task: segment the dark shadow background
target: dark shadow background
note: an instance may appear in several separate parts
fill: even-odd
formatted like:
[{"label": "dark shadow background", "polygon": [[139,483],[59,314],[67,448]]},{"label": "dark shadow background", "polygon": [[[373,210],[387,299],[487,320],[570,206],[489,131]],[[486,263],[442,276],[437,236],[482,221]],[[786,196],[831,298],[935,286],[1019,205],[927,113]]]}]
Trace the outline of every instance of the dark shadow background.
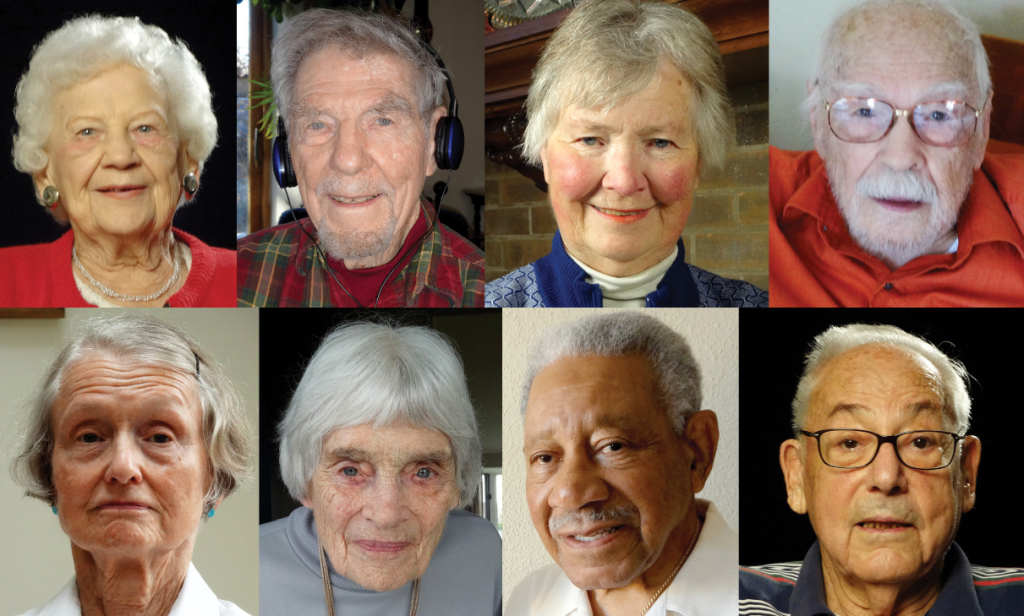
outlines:
[{"label": "dark shadow background", "polygon": [[205,165],[196,199],[178,210],[174,219],[174,226],[194,235],[209,245],[235,249],[235,200],[234,103],[235,81],[234,3],[190,0],[108,1],[79,2],[63,0],[40,2],[0,2],[0,22],[3,26],[3,60],[0,64],[0,144],[0,186],[4,187],[5,200],[0,228],[0,247],[53,242],[65,232],[35,200],[31,177],[14,169],[10,154],[16,124],[13,113],[15,86],[28,67],[33,48],[50,32],[58,28],[71,18],[88,14],[112,16],[138,16],[145,23],[161,27],[173,38],[183,39],[202,66],[213,93],[213,107],[218,123],[218,143]]},{"label": "dark shadow background", "polygon": [[[334,326],[351,321],[396,321],[405,325],[434,327],[434,317],[464,318],[468,316],[483,315],[489,317],[489,331],[500,331],[501,311],[490,309],[342,309],[277,308],[260,310],[260,408],[259,451],[260,525],[285,517],[302,504],[292,499],[280,476],[278,447],[276,429],[308,362],[324,337]],[[474,393],[475,368],[463,358],[478,423],[482,421],[477,397]],[[482,341],[492,349],[488,353],[501,357],[501,337],[484,333],[482,327],[473,334],[493,338]],[[481,326],[479,319],[468,319],[465,327]]]},{"label": "dark shadow background", "polygon": [[1020,310],[962,309],[845,310],[839,309],[780,309],[767,311],[740,311],[740,390],[741,410],[740,433],[741,503],[740,565],[751,565],[802,560],[816,537],[806,515],[797,515],[788,507],[782,472],[778,462],[779,445],[793,434],[790,428],[791,402],[803,369],[803,359],[814,337],[830,326],[853,323],[890,324],[926,338],[950,356],[963,362],[972,376],[969,391],[972,401],[972,421],[968,433],[980,437],[982,448],[975,507],[963,516],[956,540],[972,563],[995,567],[1020,567],[1024,561],[1024,533],[1019,532],[1021,441],[1024,431],[1020,385],[1024,375],[1022,314]]}]

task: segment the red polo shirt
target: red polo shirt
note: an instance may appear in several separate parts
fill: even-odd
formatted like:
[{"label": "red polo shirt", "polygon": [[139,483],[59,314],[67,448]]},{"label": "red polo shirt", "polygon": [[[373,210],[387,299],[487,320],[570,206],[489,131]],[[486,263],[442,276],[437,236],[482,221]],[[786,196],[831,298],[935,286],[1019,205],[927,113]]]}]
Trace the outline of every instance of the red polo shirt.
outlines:
[{"label": "red polo shirt", "polygon": [[831,191],[823,162],[816,152],[793,152],[770,148],[770,261],[769,294],[771,307],[815,306],[820,307],[853,306],[889,307],[900,306],[1024,306],[1024,147],[990,141],[981,170],[974,172],[974,181],[958,220],[959,245],[956,254],[923,255],[894,270],[859,248],[850,236]]}]

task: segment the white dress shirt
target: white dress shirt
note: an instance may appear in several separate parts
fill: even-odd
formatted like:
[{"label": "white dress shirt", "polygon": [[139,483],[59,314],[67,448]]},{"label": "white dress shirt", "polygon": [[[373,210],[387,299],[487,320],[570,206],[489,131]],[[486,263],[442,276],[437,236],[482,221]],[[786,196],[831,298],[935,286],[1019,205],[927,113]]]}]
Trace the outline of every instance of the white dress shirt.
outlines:
[{"label": "white dress shirt", "polygon": [[[192,564],[190,563],[188,572],[178,595],[170,611],[168,616],[250,616],[231,602],[218,600]],[[20,616],[82,616],[75,576],[69,582],[52,600],[42,607],[26,611]]]},{"label": "white dress shirt", "polygon": [[[713,504],[698,498],[698,515],[704,519],[704,524],[693,551],[670,585],[649,610],[648,616],[735,616],[738,612],[738,534],[730,529]],[[587,592],[575,587],[557,564],[551,564],[532,572],[513,589],[504,616],[593,616]]]}]

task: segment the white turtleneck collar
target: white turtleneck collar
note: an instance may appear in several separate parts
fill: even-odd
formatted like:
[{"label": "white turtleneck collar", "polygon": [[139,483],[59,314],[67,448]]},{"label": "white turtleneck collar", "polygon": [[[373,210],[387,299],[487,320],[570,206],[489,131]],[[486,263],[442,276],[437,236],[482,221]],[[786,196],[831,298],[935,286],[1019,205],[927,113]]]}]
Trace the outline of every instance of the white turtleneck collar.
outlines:
[{"label": "white turtleneck collar", "polygon": [[654,292],[668,270],[674,262],[678,255],[678,246],[675,246],[671,254],[663,260],[651,267],[635,275],[619,278],[606,275],[591,268],[583,263],[566,250],[566,254],[578,265],[586,272],[586,282],[598,285],[601,290],[603,299],[603,307],[644,307],[646,303],[646,296]]}]

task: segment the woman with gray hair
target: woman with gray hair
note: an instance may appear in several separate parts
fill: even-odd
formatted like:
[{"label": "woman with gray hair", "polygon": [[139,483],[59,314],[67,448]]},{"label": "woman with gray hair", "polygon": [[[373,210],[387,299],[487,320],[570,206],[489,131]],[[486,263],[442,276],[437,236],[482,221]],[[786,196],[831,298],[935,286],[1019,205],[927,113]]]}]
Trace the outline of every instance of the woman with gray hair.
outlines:
[{"label": "woman with gray hair", "polygon": [[501,610],[501,543],[490,522],[461,509],[473,500],[481,471],[481,445],[460,356],[444,336],[428,328],[355,321],[338,327],[325,338],[309,362],[279,426],[281,475],[292,497],[303,504],[288,517],[260,526],[260,603],[263,616],[323,613],[325,602],[328,614],[404,614],[499,615]]},{"label": "woman with gray hair", "polygon": [[31,406],[27,429],[12,468],[14,478],[30,495],[49,504],[70,540],[76,575],[48,604],[25,615],[102,615],[131,613],[152,616],[207,614],[245,615],[235,604],[217,599],[190,561],[200,522],[213,517],[222,500],[236,489],[249,472],[250,429],[243,415],[241,398],[215,359],[181,329],[146,316],[127,315],[90,322],[60,352],[47,372]]},{"label": "woman with gray hair", "polygon": [[523,150],[527,161],[542,167],[558,228],[550,254],[486,285],[485,305],[492,307],[709,306],[767,306],[767,293],[745,282],[723,278],[685,263],[681,233],[689,217],[701,169],[721,166],[732,137],[722,60],[714,36],[698,18],[679,5],[625,0],[583,0],[548,42],[534,72],[526,104],[528,120]]},{"label": "woman with gray hair", "polygon": [[60,224],[71,226],[56,242],[0,249],[0,306],[48,307],[129,306],[235,306],[235,252],[212,247],[172,226],[176,209],[195,198],[205,162],[216,144],[217,130],[210,88],[200,64],[182,41],[172,39],[161,29],[132,18],[91,15],[70,20],[38,44],[16,90],[15,115],[17,122],[13,151],[14,167],[32,177],[37,202]]}]

